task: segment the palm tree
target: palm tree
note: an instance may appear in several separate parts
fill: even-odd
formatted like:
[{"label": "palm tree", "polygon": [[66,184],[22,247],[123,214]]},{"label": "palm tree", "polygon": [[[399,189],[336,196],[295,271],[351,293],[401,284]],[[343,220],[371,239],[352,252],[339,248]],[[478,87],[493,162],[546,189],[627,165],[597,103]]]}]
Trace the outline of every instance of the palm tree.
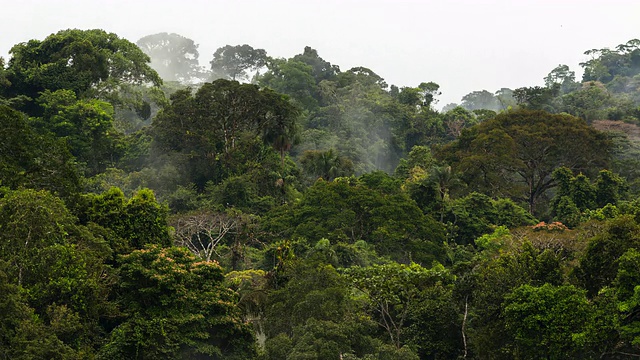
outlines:
[{"label": "palm tree", "polygon": [[327,181],[331,181],[337,177],[344,176],[350,176],[353,172],[353,163],[348,158],[341,156],[332,149],[326,151],[314,150],[309,150],[304,152],[301,159],[301,163],[303,168],[306,173],[317,178],[322,178]]},{"label": "palm tree", "polygon": [[445,204],[449,202],[449,191],[462,185],[462,182],[456,173],[452,172],[451,166],[447,165],[443,165],[441,166],[435,166],[431,168],[427,181],[431,182],[435,187],[439,195],[441,203],[441,214],[440,221],[443,222],[445,208]]},{"label": "palm tree", "polygon": [[[284,162],[285,152],[290,150],[291,146],[299,142],[297,118],[301,115],[299,109],[293,106],[287,101],[271,101],[271,109],[267,112],[266,121],[263,127],[262,134],[262,138],[265,143],[271,145],[274,149],[280,153],[282,164],[284,170]],[[282,100],[283,96],[274,92],[265,92],[265,97],[278,97]]]}]

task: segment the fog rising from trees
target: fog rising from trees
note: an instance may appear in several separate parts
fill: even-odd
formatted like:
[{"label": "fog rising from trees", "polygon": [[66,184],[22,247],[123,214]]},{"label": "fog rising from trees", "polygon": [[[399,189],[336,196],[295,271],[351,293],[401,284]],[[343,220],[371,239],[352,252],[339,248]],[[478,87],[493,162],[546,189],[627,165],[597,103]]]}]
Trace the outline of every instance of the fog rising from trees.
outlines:
[{"label": "fog rising from trees", "polygon": [[640,46],[637,5],[624,1],[600,2],[464,1],[331,2],[242,1],[239,5],[200,1],[177,3],[51,1],[2,6],[0,49],[10,47],[10,57],[0,57],[0,359],[5,359],[398,360],[458,360],[619,359],[640,358]]},{"label": "fog rising from trees", "polygon": [[637,19],[640,14],[640,3],[633,0],[617,0],[561,1],[539,0],[510,1],[506,0],[406,1],[299,1],[287,0],[265,1],[254,0],[237,2],[188,0],[180,2],[115,0],[110,2],[61,0],[51,1],[28,0],[3,3],[2,12],[7,15],[0,24],[0,56],[6,57],[11,46],[27,39],[41,39],[61,29],[74,28],[86,29],[101,28],[134,42],[144,36],[161,32],[176,33],[194,40],[199,46],[200,64],[207,67],[216,49],[228,44],[248,44],[256,48],[267,49],[270,56],[288,58],[298,53],[307,45],[319,50],[324,58],[346,70],[355,66],[365,66],[375,71],[389,83],[401,86],[415,86],[416,80],[433,81],[441,85],[438,109],[451,102],[460,103],[464,94],[483,89],[493,93],[503,87],[516,88],[524,86],[543,85],[542,78],[558,64],[566,64],[581,77],[579,63],[588,59],[583,53],[586,49],[607,47],[637,37]]}]

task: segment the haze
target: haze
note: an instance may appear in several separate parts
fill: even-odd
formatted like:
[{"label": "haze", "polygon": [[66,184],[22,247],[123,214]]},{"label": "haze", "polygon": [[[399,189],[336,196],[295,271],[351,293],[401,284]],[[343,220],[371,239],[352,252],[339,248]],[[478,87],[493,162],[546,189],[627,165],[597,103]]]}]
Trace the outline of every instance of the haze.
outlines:
[{"label": "haze", "polygon": [[225,45],[249,44],[255,48],[264,48],[270,56],[287,58],[302,52],[306,45],[315,48],[323,58],[345,70],[355,66],[367,66],[391,84],[402,86],[415,86],[424,81],[433,81],[441,85],[438,107],[457,101],[468,92],[485,89],[494,92],[500,88],[542,85],[544,77],[558,64],[566,64],[581,77],[581,70],[578,64],[587,59],[583,52],[593,48],[614,47],[631,39],[640,37],[640,2],[636,0],[595,1],[473,0],[441,1],[339,1],[335,0],[315,1],[286,0],[218,1],[191,0],[175,1],[141,1],[54,0],[50,1],[7,1],[3,3],[0,25],[0,56],[5,57],[14,44],[32,39],[43,39],[50,34],[66,28],[100,28],[126,38],[134,42],[143,36],[163,32],[173,32],[192,39],[199,44],[201,65],[207,65],[216,49]]}]

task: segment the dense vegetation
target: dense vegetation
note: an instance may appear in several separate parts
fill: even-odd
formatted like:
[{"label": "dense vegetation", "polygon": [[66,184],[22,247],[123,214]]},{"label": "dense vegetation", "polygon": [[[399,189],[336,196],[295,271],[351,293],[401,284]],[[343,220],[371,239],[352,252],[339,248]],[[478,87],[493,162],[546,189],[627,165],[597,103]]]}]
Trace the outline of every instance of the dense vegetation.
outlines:
[{"label": "dense vegetation", "polygon": [[[268,57],[266,50],[244,45],[221,47],[214,53],[208,69],[199,67],[197,44],[179,35],[163,33],[147,36],[134,43],[102,30],[68,30],[13,46],[8,62],[0,61],[0,359],[596,359],[626,359],[640,356],[640,174],[636,125],[640,125],[640,41],[634,39],[614,49],[589,50],[582,81],[564,64],[544,78],[545,86],[472,92],[457,103],[435,110],[440,85],[425,81],[414,87],[396,87],[365,66],[342,71],[308,47],[288,60]],[[622,134],[606,128],[632,129]]]}]

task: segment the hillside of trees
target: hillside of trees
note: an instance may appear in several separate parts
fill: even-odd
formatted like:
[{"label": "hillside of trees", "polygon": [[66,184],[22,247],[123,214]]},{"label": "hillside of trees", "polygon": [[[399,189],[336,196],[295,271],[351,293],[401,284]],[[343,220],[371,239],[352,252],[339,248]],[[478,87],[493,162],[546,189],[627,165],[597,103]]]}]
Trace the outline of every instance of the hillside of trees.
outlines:
[{"label": "hillside of trees", "polygon": [[588,50],[582,80],[565,64],[550,70],[542,86],[475,91],[437,111],[439,84],[418,78],[415,87],[397,87],[364,65],[345,70],[321,57],[318,50],[307,47],[291,58],[275,58],[247,44],[220,46],[202,68],[196,42],[177,34],[158,33],[133,42],[106,31],[70,29],[14,45],[7,60],[0,58],[0,359],[253,359],[257,360],[574,359],[627,359],[640,357],[640,40],[631,40],[614,48]]}]

